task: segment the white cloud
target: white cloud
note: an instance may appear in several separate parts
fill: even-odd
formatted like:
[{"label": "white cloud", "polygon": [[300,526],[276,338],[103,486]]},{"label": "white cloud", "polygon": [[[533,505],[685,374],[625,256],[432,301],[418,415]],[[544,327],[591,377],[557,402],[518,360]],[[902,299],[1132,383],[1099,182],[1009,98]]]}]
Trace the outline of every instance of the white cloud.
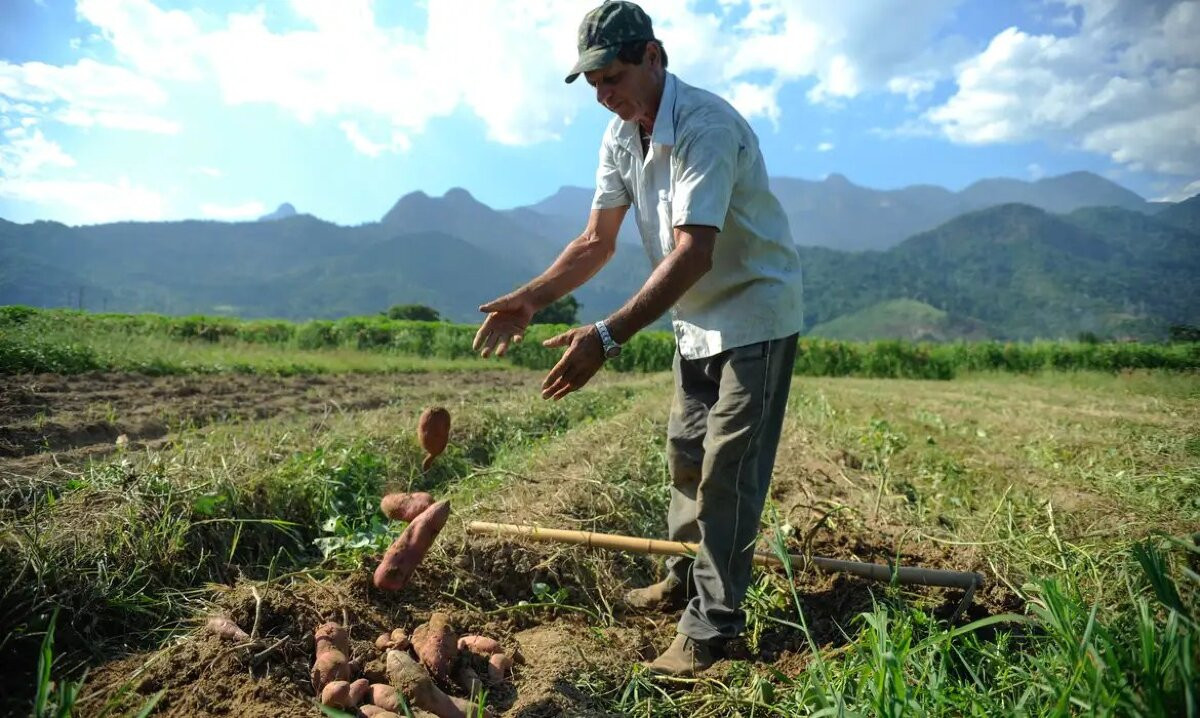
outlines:
[{"label": "white cloud", "polygon": [[1031,179],[1035,181],[1045,177],[1045,170],[1039,163],[1030,163],[1026,169]]},{"label": "white cloud", "polygon": [[66,124],[173,134],[180,130],[178,123],[157,116],[154,111],[166,104],[168,98],[164,90],[154,81],[125,68],[102,64],[90,59],[84,59],[72,65],[56,66],[34,61],[17,65],[0,60],[0,94],[12,101],[4,103],[2,110],[24,116],[49,118]]},{"label": "white cloud", "polygon": [[52,209],[56,218],[74,223],[87,224],[126,220],[157,220],[163,218],[166,208],[164,199],[158,192],[132,183],[124,177],[113,183],[84,180],[15,179],[0,176],[0,198],[43,205]]},{"label": "white cloud", "polygon": [[376,142],[368,138],[356,122],[347,120],[338,124],[352,145],[358,152],[371,157],[376,157],[385,152],[407,152],[411,147],[411,142],[406,134],[393,130],[387,142]]},{"label": "white cloud", "polygon": [[998,34],[983,52],[959,65],[956,70],[957,92],[943,104],[928,111],[925,118],[953,142],[972,144],[1041,140],[1102,154],[1130,169],[1172,174],[1194,174],[1200,167],[1200,41],[1200,1],[1147,3],[1142,0],[1073,0],[1083,14],[1078,33],[1070,36],[1032,35],[1012,27]]},{"label": "white cloud", "polygon": [[[304,25],[284,32],[275,21],[280,5],[264,5],[222,18],[159,8],[150,0],[79,0],[78,15],[97,26],[131,68],[148,78],[211,81],[229,104],[266,103],[285,109],[305,123],[327,118],[339,122],[386,123],[408,141],[431,121],[465,107],[483,120],[489,139],[506,144],[528,144],[557,138],[579,110],[594,99],[585,87],[566,87],[561,80],[575,59],[575,31],[588,5],[541,0],[473,0],[467,12],[459,0],[427,0],[424,33],[379,26],[369,0],[332,4],[318,0],[291,0],[290,9]],[[955,41],[938,36],[959,0],[880,0],[868,3],[813,3],[800,0],[722,0],[714,11],[702,10],[691,0],[644,0],[667,49],[674,71],[729,98],[744,114],[778,123],[781,115],[778,94],[787,83],[817,81],[808,95],[813,102],[837,102],[869,91],[884,90],[910,95],[922,92],[946,72]],[[347,139],[358,151],[373,155],[404,150],[405,141],[369,139],[382,133],[346,130]]]},{"label": "white cloud", "polygon": [[831,151],[836,147],[832,142],[825,141],[827,142],[822,142],[816,147],[817,152],[827,152]]},{"label": "white cloud", "polygon": [[1200,179],[1197,179],[1182,186],[1155,199],[1155,201],[1174,202],[1179,202],[1193,197],[1200,194]]},{"label": "white cloud", "polygon": [[45,138],[40,129],[34,128],[31,133],[27,127],[22,126],[9,128],[3,132],[4,143],[0,145],[0,180],[28,177],[38,172],[44,167],[73,167],[76,163],[74,159],[65,153],[58,144]]},{"label": "white cloud", "polygon": [[202,203],[201,210],[203,216],[214,219],[223,220],[239,220],[252,219],[262,216],[267,212],[263,203],[259,201],[249,201],[235,205],[220,205],[212,203]]}]

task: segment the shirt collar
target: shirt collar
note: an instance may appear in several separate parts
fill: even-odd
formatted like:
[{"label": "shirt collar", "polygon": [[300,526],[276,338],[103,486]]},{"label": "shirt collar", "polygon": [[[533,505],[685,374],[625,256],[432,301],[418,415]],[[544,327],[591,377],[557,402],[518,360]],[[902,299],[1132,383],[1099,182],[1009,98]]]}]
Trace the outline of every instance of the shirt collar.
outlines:
[{"label": "shirt collar", "polygon": [[[677,92],[675,75],[665,71],[664,86],[651,137],[652,144],[673,146],[675,142],[674,112]],[[640,132],[636,121],[622,121],[617,136],[631,153],[640,143]]]},{"label": "shirt collar", "polygon": [[652,133],[651,141],[655,144],[673,146],[675,142],[675,134],[674,115],[676,92],[676,81],[673,74],[665,71],[664,86]]}]

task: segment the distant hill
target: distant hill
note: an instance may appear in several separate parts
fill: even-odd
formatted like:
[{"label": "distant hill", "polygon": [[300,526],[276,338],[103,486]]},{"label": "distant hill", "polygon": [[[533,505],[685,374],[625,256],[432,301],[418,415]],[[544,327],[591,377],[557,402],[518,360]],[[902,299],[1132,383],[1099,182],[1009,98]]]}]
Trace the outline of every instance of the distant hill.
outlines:
[{"label": "distant hill", "polygon": [[1161,221],[1194,233],[1200,233],[1200,194],[1178,203],[1166,207],[1156,214],[1155,218]]},{"label": "distant hill", "polygon": [[894,298],[915,299],[958,316],[979,319],[1001,338],[1071,337],[1087,330],[1103,335],[1161,336],[1170,323],[1196,324],[1200,318],[1200,285],[1193,279],[1200,274],[1200,238],[1137,213],[1112,207],[1057,216],[1027,205],[1004,205],[963,215],[931,231],[919,234],[885,252],[846,253],[820,248],[801,248],[806,280],[806,315],[808,326],[815,326]]},{"label": "distant hill", "polygon": [[[453,321],[478,321],[477,304],[513,289],[539,273],[583,227],[591,192],[563,190],[537,204],[503,211],[492,210],[463,190],[453,190],[438,198],[415,192],[400,198],[381,221],[347,228],[303,214],[251,222],[128,222],[75,228],[49,221],[21,225],[0,220],[0,302],[132,312],[215,313],[299,319],[375,313],[397,303],[429,304]],[[987,335],[999,338],[1072,337],[1089,330],[1103,336],[1158,337],[1173,323],[1200,325],[1200,232],[1197,228],[1197,198],[1150,213],[1111,205],[1054,213],[1025,204],[1008,204],[964,212],[881,250],[851,252],[816,246],[800,246],[804,270],[806,327],[829,336],[902,336],[938,339]],[[935,215],[966,202],[961,194],[934,187],[912,187],[891,192],[864,189],[833,176],[824,182],[793,186],[812,214],[876,217],[862,225],[932,222]],[[639,242],[620,242],[614,260],[575,295],[582,305],[581,321],[606,315],[624,303],[643,283],[651,269]],[[1060,204],[1070,192],[1105,189],[1106,183],[1085,179],[1041,185]],[[1004,192],[1036,183],[1003,184]],[[821,192],[840,200],[820,202]],[[888,201],[870,211],[869,202]]]},{"label": "distant hill", "polygon": [[272,221],[296,216],[297,212],[293,205],[285,202],[279,206],[276,210],[260,217],[258,221]]},{"label": "distant hill", "polygon": [[[1100,176],[1082,171],[1031,182],[1013,179],[987,179],[975,183],[958,193],[932,185],[916,185],[894,190],[878,190],[857,185],[839,173],[818,181],[779,177],[770,178],[771,186],[788,216],[794,241],[801,246],[817,246],[851,251],[889,248],[913,235],[934,228],[964,213],[1002,204],[1021,203],[1056,213],[1067,213],[1080,208],[1109,206],[1149,213],[1160,209],[1132,192]],[[550,197],[524,208],[557,221],[566,218],[576,234],[590,204],[592,190],[566,186]],[[636,228],[630,217],[623,229],[622,240],[637,243]]]},{"label": "distant hill", "polygon": [[813,327],[808,334],[825,338],[855,341],[878,339],[898,339],[912,341],[928,341],[979,340],[989,338],[992,334],[983,323],[973,319],[958,317],[919,301],[908,299],[897,299],[878,303],[859,311],[844,315]]}]

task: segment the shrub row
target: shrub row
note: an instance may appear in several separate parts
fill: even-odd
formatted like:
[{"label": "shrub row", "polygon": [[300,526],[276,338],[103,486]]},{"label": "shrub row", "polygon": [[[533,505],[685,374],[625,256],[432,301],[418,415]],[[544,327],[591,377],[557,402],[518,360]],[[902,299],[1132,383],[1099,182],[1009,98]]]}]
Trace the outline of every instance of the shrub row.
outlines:
[{"label": "shrub row", "polygon": [[[167,336],[184,340],[253,342],[299,349],[349,348],[456,360],[476,355],[471,346],[477,327],[450,323],[392,320],[382,317],[353,317],[297,323],[274,320],[241,320],[222,317],[100,314],[10,306],[0,308],[0,333],[19,330],[27,339],[0,342],[0,371],[80,371],[98,363],[84,346],[39,344],[29,338],[35,325],[54,327],[82,340],[95,332]],[[990,342],[919,344],[897,341],[851,342],[813,338],[800,339],[794,370],[795,375],[896,377],[947,379],[962,371],[1034,372],[1044,370],[1089,370],[1116,371],[1139,368],[1194,370],[1200,368],[1200,343],[1159,344],[1055,342],[1012,343]],[[610,367],[619,371],[659,371],[669,369],[676,351],[673,336],[668,332],[639,332]],[[518,366],[539,369],[552,368],[562,352],[540,346],[543,340],[568,328],[562,325],[534,325],[523,342],[511,348],[507,356]]]}]

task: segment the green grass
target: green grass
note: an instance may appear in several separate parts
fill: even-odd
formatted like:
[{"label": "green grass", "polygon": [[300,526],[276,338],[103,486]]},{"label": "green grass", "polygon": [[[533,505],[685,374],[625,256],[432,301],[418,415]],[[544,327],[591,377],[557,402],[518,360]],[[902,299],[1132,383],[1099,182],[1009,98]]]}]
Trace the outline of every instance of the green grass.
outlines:
[{"label": "green grass", "polygon": [[[235,371],[247,372],[298,373],[340,371],[417,371],[425,367],[396,357],[450,360],[444,368],[482,366],[458,361],[479,361],[471,347],[477,326],[446,323],[390,320],[382,317],[352,317],[296,323],[268,320],[243,320],[221,317],[168,317],[156,315],[114,315],[10,306],[0,308],[0,373],[59,372],[73,373],[101,369],[164,373]],[[938,344],[891,340],[865,342],[839,341],[810,336],[801,338],[793,373],[798,375],[949,379],[963,372],[995,370],[1028,374],[1051,370],[1094,370],[1114,372],[1129,369],[1192,371],[1200,368],[1200,344],[1032,342],[1028,343],[964,342]],[[626,344],[621,356],[607,363],[615,371],[651,372],[669,370],[676,350],[672,333],[643,330]],[[534,325],[501,363],[546,370],[557,362],[561,352],[540,347],[540,342],[564,329],[561,325]]]},{"label": "green grass", "polygon": [[[866,601],[840,612],[826,578],[759,572],[747,602],[749,647],[782,660],[734,660],[696,681],[677,683],[647,676],[629,651],[636,622],[613,608],[622,587],[654,576],[651,560],[623,554],[530,547],[535,564],[555,580],[539,578],[518,602],[467,571],[453,572],[453,555],[432,557],[449,578],[435,599],[521,628],[555,621],[596,646],[606,660],[579,663],[565,676],[592,709],[646,716],[891,715],[1196,715],[1200,635],[1200,552],[1191,541],[1200,521],[1200,377],[1187,372],[971,372],[951,381],[797,377],[794,384],[763,534],[775,548],[832,550],[855,538],[892,556],[915,552],[931,565],[984,570],[990,582],[980,611],[952,626],[943,621],[956,596],[886,585],[836,585]],[[0,653],[27,678],[28,694],[8,696],[26,713],[40,684],[50,706],[49,674],[63,697],[86,669],[134,648],[170,645],[213,600],[211,585],[255,580],[335,583],[356,572],[400,531],[377,516],[377,497],[388,488],[424,489],[451,499],[459,516],[661,537],[668,494],[662,441],[671,387],[665,375],[604,373],[587,389],[560,403],[541,401],[532,386],[467,386],[462,371],[480,365],[454,360],[451,371],[430,371],[427,385],[378,408],[183,427],[164,444],[5,478],[0,489]],[[258,372],[277,360],[295,366],[343,356],[321,371],[376,371],[374,362],[412,359],[376,350],[302,350],[235,339],[213,341],[133,334],[124,343],[103,335],[87,346],[99,356],[168,357],[171,366],[233,366],[220,352],[233,351]],[[423,474],[412,428],[423,403],[447,403],[455,417],[451,446],[430,472]],[[663,645],[671,626],[664,622],[652,640]]]}]

